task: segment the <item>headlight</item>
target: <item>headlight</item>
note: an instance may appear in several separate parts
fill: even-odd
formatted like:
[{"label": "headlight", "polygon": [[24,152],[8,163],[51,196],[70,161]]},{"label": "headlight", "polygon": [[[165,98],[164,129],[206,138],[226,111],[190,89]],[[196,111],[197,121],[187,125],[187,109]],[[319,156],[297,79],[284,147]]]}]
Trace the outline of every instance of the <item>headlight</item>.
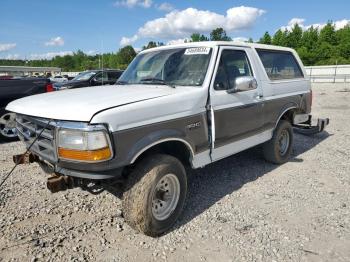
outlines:
[{"label": "headlight", "polygon": [[109,160],[112,156],[112,152],[110,146],[109,140],[106,132],[101,130],[97,131],[84,131],[80,130],[60,129],[58,132],[58,142],[57,140],[58,154],[59,158],[69,160],[88,162],[97,162]]}]

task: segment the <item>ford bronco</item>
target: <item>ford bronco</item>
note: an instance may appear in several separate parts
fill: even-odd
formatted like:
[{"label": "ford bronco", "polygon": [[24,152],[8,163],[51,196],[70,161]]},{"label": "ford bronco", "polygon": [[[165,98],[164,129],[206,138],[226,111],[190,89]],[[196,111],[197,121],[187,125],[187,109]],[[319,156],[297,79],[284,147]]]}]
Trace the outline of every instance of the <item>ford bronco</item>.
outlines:
[{"label": "ford bronco", "polygon": [[293,143],[293,126],[310,123],[312,95],[309,80],[297,53],[292,49],[266,45],[232,42],[200,42],[154,48],[140,52],[122,75],[115,85],[72,90],[38,95],[20,99],[8,104],[7,110],[15,112],[18,132],[30,152],[29,161],[39,163],[45,171],[52,174],[47,183],[48,188],[53,192],[78,187],[96,194],[116,183],[122,183],[124,219],[135,229],[152,236],[160,235],[171,227],[179,216],[184,206],[187,190],[187,173],[190,168],[199,168],[262,143],[263,153],[266,160],[276,164],[284,164],[291,155]]}]

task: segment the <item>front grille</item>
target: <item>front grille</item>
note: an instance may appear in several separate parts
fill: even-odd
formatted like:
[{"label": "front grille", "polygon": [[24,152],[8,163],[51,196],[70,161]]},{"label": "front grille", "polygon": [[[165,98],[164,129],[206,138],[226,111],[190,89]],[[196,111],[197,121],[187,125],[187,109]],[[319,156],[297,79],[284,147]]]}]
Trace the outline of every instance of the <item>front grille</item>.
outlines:
[{"label": "front grille", "polygon": [[57,163],[57,156],[55,142],[55,127],[53,122],[48,125],[49,120],[40,118],[31,117],[23,115],[16,115],[16,126],[20,139],[26,143],[27,149],[39,135],[42,132],[41,136],[38,138],[31,148],[30,151],[37,155],[44,160],[46,160],[52,163]]}]

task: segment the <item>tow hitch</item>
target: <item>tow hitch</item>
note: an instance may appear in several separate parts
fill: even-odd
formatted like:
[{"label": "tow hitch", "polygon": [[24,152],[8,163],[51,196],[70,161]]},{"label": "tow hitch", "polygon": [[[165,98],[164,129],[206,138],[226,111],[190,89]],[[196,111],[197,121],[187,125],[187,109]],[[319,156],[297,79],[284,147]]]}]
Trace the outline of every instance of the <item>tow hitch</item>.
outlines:
[{"label": "tow hitch", "polygon": [[38,157],[30,153],[25,154],[13,155],[13,162],[16,164],[26,164],[33,163],[37,161],[38,161]]},{"label": "tow hitch", "polygon": [[317,123],[316,125],[312,125],[312,117],[310,114],[308,117],[308,120],[302,123],[294,124],[294,128],[295,132],[305,135],[313,135],[324,131],[325,127],[329,124],[329,118],[319,119],[317,119]]},{"label": "tow hitch", "polygon": [[35,162],[38,163],[45,172],[51,175],[47,180],[47,187],[51,193],[56,193],[62,191],[79,187],[84,190],[96,195],[101,193],[105,190],[105,186],[102,182],[86,179],[72,177],[57,173],[54,171],[54,167],[48,165],[50,164],[43,161],[38,157],[34,154],[30,153],[26,153],[24,154],[14,155],[13,158],[14,163],[18,165],[21,164],[30,164]]},{"label": "tow hitch", "polygon": [[74,179],[71,177],[65,176],[55,175],[53,176],[48,178],[47,183],[47,187],[50,191],[52,193],[56,193],[60,191],[64,191],[68,189],[71,189],[75,187]]}]

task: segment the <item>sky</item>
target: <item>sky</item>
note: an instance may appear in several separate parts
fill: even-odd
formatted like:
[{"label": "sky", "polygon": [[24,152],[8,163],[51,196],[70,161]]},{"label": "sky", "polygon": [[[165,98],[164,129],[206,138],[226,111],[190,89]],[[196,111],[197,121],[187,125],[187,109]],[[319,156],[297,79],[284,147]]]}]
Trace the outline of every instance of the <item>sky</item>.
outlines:
[{"label": "sky", "polygon": [[0,7],[0,58],[13,59],[49,59],[57,55],[71,54],[79,49],[88,54],[115,52],[123,46],[130,44],[138,50],[149,41],[159,41],[169,44],[181,42],[195,32],[206,34],[218,27],[223,27],[229,36],[236,40],[244,40],[250,37],[257,41],[267,30],[272,34],[280,28],[290,28],[293,24],[297,23],[306,29],[311,25],[322,27],[327,21],[331,20],[335,23],[336,28],[340,28],[350,21],[350,1],[346,0],[319,1],[311,0],[278,1],[274,0],[248,0],[244,1],[226,0],[189,0],[185,1],[165,0],[76,0],[1,0]]}]

